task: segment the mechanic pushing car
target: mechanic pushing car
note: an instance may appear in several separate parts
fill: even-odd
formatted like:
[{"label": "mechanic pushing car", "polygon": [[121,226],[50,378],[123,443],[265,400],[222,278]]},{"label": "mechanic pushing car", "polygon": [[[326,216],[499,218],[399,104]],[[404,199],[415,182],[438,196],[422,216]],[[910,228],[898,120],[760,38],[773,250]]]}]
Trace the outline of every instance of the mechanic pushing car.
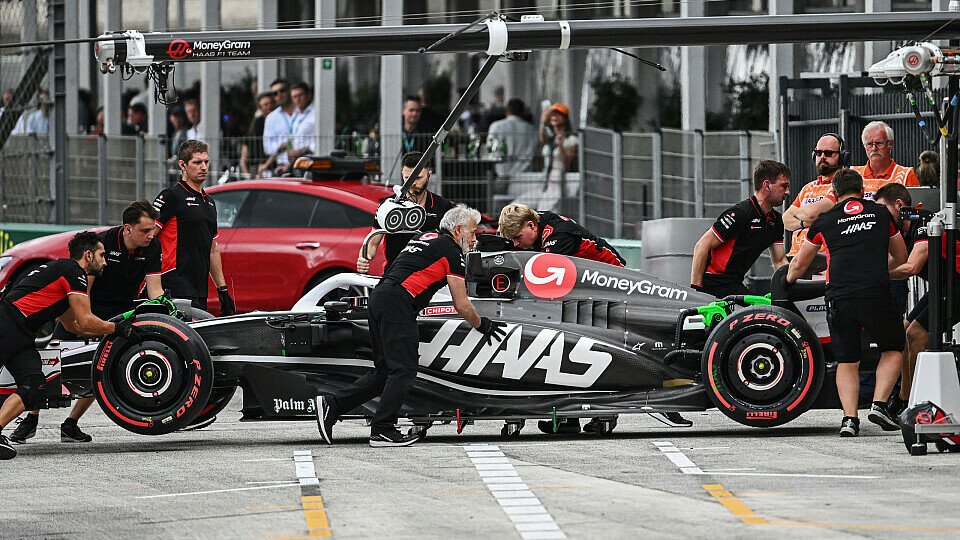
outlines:
[{"label": "mechanic pushing car", "polygon": [[[859,363],[861,359],[861,329],[867,329],[882,355],[876,371],[876,385],[868,419],[887,431],[899,430],[899,426],[887,409],[886,402],[898,377],[905,340],[902,319],[890,290],[889,267],[903,264],[906,259],[906,248],[900,233],[886,208],[863,198],[863,180],[857,172],[846,168],[835,175],[832,184],[839,201],[833,208],[821,214],[808,230],[806,241],[790,264],[786,280],[790,285],[804,275],[822,245],[826,245],[830,256],[826,273],[827,320],[833,347],[837,361],[836,382],[844,416],[841,422],[840,437],[854,437],[859,435],[858,403],[859,387]],[[893,262],[888,265],[888,252]]]},{"label": "mechanic pushing car", "polygon": [[429,232],[409,241],[369,297],[368,318],[375,368],[338,394],[318,395],[316,399],[319,432],[326,444],[332,444],[332,428],[342,413],[346,413],[379,395],[380,401],[371,423],[370,447],[395,447],[412,445],[420,437],[415,434],[402,435],[396,428],[397,418],[407,393],[416,378],[419,358],[419,336],[417,316],[439,289],[447,285],[457,311],[469,324],[482,333],[487,345],[506,336],[505,324],[478,315],[467,294],[465,279],[464,255],[474,247],[480,212],[463,205],[458,205],[444,214],[440,222],[439,232]]},{"label": "mechanic pushing car", "polygon": [[[437,230],[440,226],[440,220],[444,214],[455,206],[452,202],[428,190],[427,186],[432,175],[432,171],[429,166],[425,166],[407,192],[407,199],[423,207],[426,211],[426,220],[422,230],[427,231]],[[362,273],[368,273],[370,262],[381,242],[385,241],[385,253],[386,263],[384,269],[386,270],[415,235],[410,233],[393,233],[382,235],[376,235],[370,238],[365,245],[361,246],[360,253],[357,260],[357,272]],[[423,154],[418,151],[414,151],[403,155],[401,172],[404,183],[407,181]],[[392,196],[381,200],[380,202],[392,198]],[[378,227],[378,223],[374,223],[374,227]],[[371,258],[366,257],[371,254]]]},{"label": "mechanic pushing car", "polygon": [[784,227],[780,213],[773,208],[780,206],[789,194],[790,170],[786,165],[772,160],[762,160],[753,171],[754,195],[725,210],[717,219],[711,229],[705,232],[695,245],[691,270],[691,287],[721,298],[731,295],[746,295],[751,293],[743,283],[746,273],[765,249],[769,249],[771,262],[775,269],[787,264],[783,245]]},{"label": "mechanic pushing car", "polygon": [[[79,335],[98,336],[117,332],[129,337],[135,332],[130,319],[115,323],[105,321],[92,313],[88,293],[87,275],[98,276],[107,263],[104,256],[104,247],[96,233],[85,231],[76,234],[68,244],[70,259],[60,259],[44,264],[29,274],[0,301],[0,367],[5,367],[12,375],[17,385],[17,392],[9,396],[0,408],[0,431],[25,410],[32,410],[41,405],[43,388],[45,381],[34,336],[42,325],[57,319],[69,330]],[[0,460],[12,459],[18,453],[0,432]]]},{"label": "mechanic pushing car", "polygon": [[162,267],[162,287],[170,291],[174,298],[190,299],[192,306],[207,311],[208,274],[212,279],[219,295],[221,316],[236,314],[236,308],[225,281],[217,239],[218,234],[216,205],[214,199],[206,194],[203,189],[209,167],[208,146],[199,140],[186,140],[178,149],[178,165],[182,172],[182,178],[177,184],[164,190],[158,195],[153,204],[160,214],[156,224],[162,228],[159,237],[163,254]]},{"label": "mechanic pushing car", "polygon": [[[891,183],[878,190],[875,201],[886,206],[893,217],[895,223],[899,223],[908,253],[907,261],[891,270],[891,279],[902,279],[915,276],[927,281],[928,244],[927,225],[934,213],[920,209],[913,209],[911,197],[907,188],[900,184]],[[890,397],[887,410],[895,417],[906,408],[912,383],[918,353],[928,347],[929,293],[926,291],[906,317],[906,336],[907,346],[903,353],[901,367],[901,384],[898,394]],[[950,315],[951,327],[960,321],[960,303],[954,301],[954,312]],[[960,273],[954,264],[955,293],[960,294]]]},{"label": "mechanic pushing car", "polygon": [[[573,256],[597,261],[621,267],[625,266],[625,260],[611,245],[571,219],[549,211],[537,211],[526,205],[517,203],[505,206],[501,211],[498,225],[499,234],[512,242],[516,248]],[[553,422],[548,420],[538,422],[538,428],[545,433],[575,434],[580,432],[580,423],[578,418],[564,418],[558,422],[555,430]],[[657,413],[657,419],[666,424],[675,427],[690,427],[693,423],[675,412]],[[604,419],[595,417],[582,428],[586,433],[596,433],[602,421],[610,422],[609,432],[616,426],[616,417]]]},{"label": "mechanic pushing car", "polygon": [[[88,275],[88,288],[92,313],[101,319],[108,320],[134,308],[144,282],[149,299],[155,298],[163,294],[160,275],[161,265],[161,251],[159,241],[155,238],[156,222],[159,215],[148,200],[142,199],[129,204],[122,214],[122,225],[108,229],[99,234],[100,243],[104,244],[106,265],[99,277]],[[66,442],[90,442],[93,438],[78,427],[78,420],[89,408],[94,401],[92,397],[78,399],[67,419],[61,424],[61,441]],[[21,444],[36,435],[40,410],[36,408],[21,420],[17,428],[9,437],[10,442]],[[83,340],[59,323],[53,331],[53,339],[68,340]]]}]

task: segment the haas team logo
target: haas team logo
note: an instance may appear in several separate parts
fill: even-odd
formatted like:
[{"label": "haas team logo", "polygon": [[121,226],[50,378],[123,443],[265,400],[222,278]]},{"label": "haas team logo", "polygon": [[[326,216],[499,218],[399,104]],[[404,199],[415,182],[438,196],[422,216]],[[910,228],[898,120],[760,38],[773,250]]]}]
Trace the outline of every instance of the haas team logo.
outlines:
[{"label": "haas team logo", "polygon": [[535,296],[546,299],[560,298],[568,294],[573,288],[576,282],[577,274],[576,266],[567,257],[555,254],[541,253],[530,258],[524,268],[523,278],[526,288]]},{"label": "haas team logo", "polygon": [[845,203],[843,210],[845,214],[849,215],[853,215],[860,214],[864,209],[863,204],[856,200],[850,200]]},{"label": "haas team logo", "polygon": [[174,39],[169,45],[167,51],[169,58],[176,60],[182,59],[189,55],[193,52],[188,42],[182,39]]},{"label": "haas team logo", "polygon": [[544,226],[542,231],[541,240],[543,241],[547,240],[548,237],[552,235],[554,229],[551,225],[548,225]]},{"label": "haas team logo", "polygon": [[420,240],[425,241],[432,240],[436,238],[438,238],[439,234],[434,232],[430,232],[423,234],[420,238]]}]

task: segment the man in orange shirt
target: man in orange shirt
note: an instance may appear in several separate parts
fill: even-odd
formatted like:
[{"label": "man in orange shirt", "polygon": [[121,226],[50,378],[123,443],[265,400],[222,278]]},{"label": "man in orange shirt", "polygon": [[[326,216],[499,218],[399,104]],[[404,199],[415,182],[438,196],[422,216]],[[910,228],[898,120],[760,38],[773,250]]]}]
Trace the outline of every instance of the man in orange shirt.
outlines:
[{"label": "man in orange shirt", "polygon": [[871,192],[867,182],[872,179],[894,182],[910,187],[920,185],[913,168],[896,164],[892,158],[892,151],[894,144],[894,132],[890,126],[881,121],[876,121],[868,123],[862,132],[862,142],[869,161],[863,166],[851,167],[860,174],[864,180],[865,192]]},{"label": "man in orange shirt", "polygon": [[837,200],[832,191],[832,180],[837,171],[847,164],[849,153],[845,147],[845,141],[836,133],[826,133],[818,141],[813,154],[818,175],[817,179],[806,184],[799,192],[793,203],[787,208],[782,217],[785,230],[794,232],[788,257],[795,256],[805,240],[805,229],[822,213],[833,207]]}]

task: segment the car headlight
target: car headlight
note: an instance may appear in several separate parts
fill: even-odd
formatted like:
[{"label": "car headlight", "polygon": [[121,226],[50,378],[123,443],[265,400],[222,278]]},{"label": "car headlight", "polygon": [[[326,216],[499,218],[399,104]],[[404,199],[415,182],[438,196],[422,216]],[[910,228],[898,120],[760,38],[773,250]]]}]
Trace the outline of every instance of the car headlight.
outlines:
[{"label": "car headlight", "polygon": [[13,256],[4,256],[0,257],[0,271],[2,271],[4,267],[8,264],[13,260]]}]

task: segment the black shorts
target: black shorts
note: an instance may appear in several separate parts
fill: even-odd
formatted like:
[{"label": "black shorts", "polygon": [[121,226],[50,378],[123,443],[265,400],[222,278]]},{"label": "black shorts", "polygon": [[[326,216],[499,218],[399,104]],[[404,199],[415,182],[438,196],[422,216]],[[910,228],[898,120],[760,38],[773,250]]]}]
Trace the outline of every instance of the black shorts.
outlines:
[{"label": "black shorts", "polygon": [[0,368],[8,370],[19,386],[24,378],[31,375],[43,375],[40,355],[37,350],[34,337],[10,319],[10,316],[0,311]]},{"label": "black shorts", "polygon": [[827,319],[831,340],[831,345],[837,361],[841,363],[852,363],[859,362],[862,356],[861,333],[865,329],[876,343],[880,352],[903,351],[905,344],[905,335],[902,316],[898,311],[892,296],[870,296],[855,298],[841,298],[828,301]]},{"label": "black shorts", "polygon": [[747,295],[752,294],[743,283],[742,276],[739,280],[735,277],[727,275],[722,275],[705,273],[703,276],[701,290],[718,298],[722,298],[732,295]]},{"label": "black shorts", "polygon": [[[919,299],[913,309],[907,316],[907,320],[911,322],[916,322],[925,329],[929,329],[929,291]],[[954,306],[953,313],[950,318],[951,326],[956,325],[960,320],[960,297],[954,301]]]}]

